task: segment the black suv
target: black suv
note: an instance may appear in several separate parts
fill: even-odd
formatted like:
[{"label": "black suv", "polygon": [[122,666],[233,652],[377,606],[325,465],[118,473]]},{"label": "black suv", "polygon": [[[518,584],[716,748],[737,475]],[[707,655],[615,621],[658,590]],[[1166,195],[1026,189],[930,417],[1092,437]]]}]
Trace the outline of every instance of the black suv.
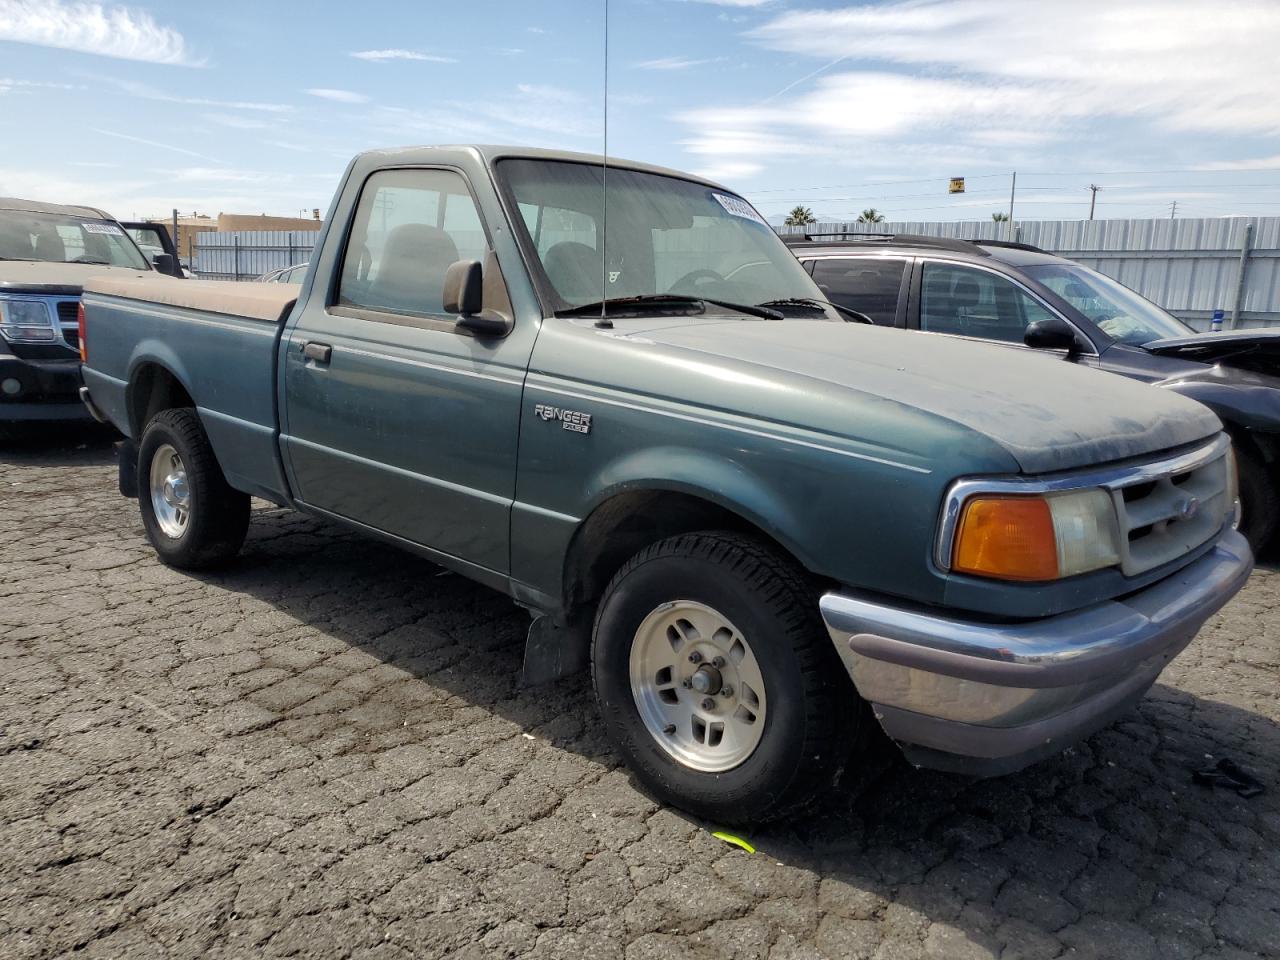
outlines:
[{"label": "black suv", "polygon": [[1280,517],[1280,328],[1225,331],[1217,334],[1199,334],[1163,309],[1119,283],[1087,267],[1024,244],[993,241],[968,241],[918,236],[862,234],[830,239],[815,235],[783,237],[829,299],[880,324],[931,333],[989,340],[1020,349],[1056,351],[1067,361],[1081,363],[1171,389],[1202,402],[1215,411],[1233,437],[1239,469],[1242,527],[1256,551],[1271,539]]},{"label": "black suv", "polygon": [[[106,273],[152,275],[158,270],[171,272],[178,266],[171,247],[157,250],[153,262],[148,261],[124,226],[99,209],[0,197],[0,442],[25,428],[53,422],[87,420],[90,416],[78,393],[81,385],[77,314],[83,285],[89,278]],[[162,226],[130,224],[135,228],[169,236]]]}]

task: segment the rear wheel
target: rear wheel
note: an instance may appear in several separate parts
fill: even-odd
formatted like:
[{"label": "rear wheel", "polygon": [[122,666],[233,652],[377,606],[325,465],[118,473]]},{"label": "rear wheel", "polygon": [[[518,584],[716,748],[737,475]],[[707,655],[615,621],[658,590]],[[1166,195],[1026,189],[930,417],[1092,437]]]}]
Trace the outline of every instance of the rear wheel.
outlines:
[{"label": "rear wheel", "polygon": [[1250,451],[1236,447],[1236,455],[1238,468],[1241,517],[1239,528],[1248,540],[1255,554],[1260,553],[1270,542],[1280,521],[1280,495],[1276,488],[1276,480],[1268,471],[1265,464]]},{"label": "rear wheel", "polygon": [[164,410],[147,423],[138,452],[139,505],[146,534],[163,563],[186,569],[202,569],[225,562],[238,552],[246,534],[249,517],[249,496],[228,486],[195,411],[187,408]]},{"label": "rear wheel", "polygon": [[651,546],[629,561],[612,580],[599,607],[592,645],[593,678],[604,724],[615,746],[645,785],[663,800],[719,822],[759,822],[779,817],[809,804],[834,783],[852,749],[870,744],[857,698],[818,615],[816,599],[794,562],[750,539],[728,532],[677,536]]}]

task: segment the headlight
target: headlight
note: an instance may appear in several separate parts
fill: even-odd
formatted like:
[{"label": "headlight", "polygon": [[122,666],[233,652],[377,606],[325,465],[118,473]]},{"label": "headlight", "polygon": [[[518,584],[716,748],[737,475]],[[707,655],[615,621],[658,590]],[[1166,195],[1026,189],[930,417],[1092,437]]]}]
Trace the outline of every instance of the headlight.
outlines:
[{"label": "headlight", "polygon": [[0,299],[0,333],[6,340],[18,342],[47,342],[57,339],[51,312],[46,302],[39,300]]},{"label": "headlight", "polygon": [[1068,577],[1117,564],[1120,560],[1118,524],[1111,495],[1100,488],[1037,495],[973,495],[962,505],[952,544],[951,567],[955,572],[993,578],[1024,581],[1046,581]]}]

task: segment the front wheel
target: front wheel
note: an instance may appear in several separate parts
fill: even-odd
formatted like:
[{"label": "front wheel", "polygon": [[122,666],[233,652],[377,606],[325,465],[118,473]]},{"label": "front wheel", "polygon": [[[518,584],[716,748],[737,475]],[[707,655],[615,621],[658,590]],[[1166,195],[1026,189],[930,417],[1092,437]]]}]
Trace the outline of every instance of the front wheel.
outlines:
[{"label": "front wheel", "polygon": [[1241,516],[1239,524],[1240,531],[1248,540],[1255,554],[1262,552],[1274,535],[1280,519],[1280,493],[1276,488],[1276,481],[1268,472],[1264,462],[1250,452],[1237,447],[1237,459]]},{"label": "front wheel", "polygon": [[852,750],[870,745],[857,695],[835,653],[802,574],[790,560],[748,538],[727,532],[676,536],[647,548],[626,564],[612,580],[599,606],[592,645],[592,666],[597,697],[605,727],[616,748],[646,786],[661,799],[710,819],[727,823],[768,821],[807,805],[834,783]]},{"label": "front wheel", "polygon": [[195,410],[183,408],[162,411],[147,424],[138,451],[139,506],[146,534],[163,563],[183,569],[203,569],[223,563],[238,553],[246,534],[249,517],[249,496],[228,486]]}]

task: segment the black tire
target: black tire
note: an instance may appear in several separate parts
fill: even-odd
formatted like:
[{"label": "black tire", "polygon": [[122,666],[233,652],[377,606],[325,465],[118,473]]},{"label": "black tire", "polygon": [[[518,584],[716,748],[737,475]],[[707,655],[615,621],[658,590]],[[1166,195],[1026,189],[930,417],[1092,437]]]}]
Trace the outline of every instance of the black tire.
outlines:
[{"label": "black tire", "polygon": [[1277,478],[1273,476],[1262,461],[1250,451],[1237,446],[1236,450],[1242,518],[1239,531],[1247,538],[1254,553],[1259,554],[1269,545],[1276,532],[1277,523],[1280,519],[1280,494],[1277,490]]},{"label": "black tire", "polygon": [[[227,483],[195,411],[189,407],[160,411],[146,426],[139,445],[138,460],[139,503],[142,520],[148,538],[162,562],[172,567],[193,570],[210,568],[226,562],[237,554],[245,538],[250,514],[250,497],[246,494],[232,489]],[[157,452],[166,445],[173,447],[182,460],[190,492],[189,517],[181,534],[175,537],[165,533],[158,521],[152,499],[150,481],[152,462]]]},{"label": "black tire", "polygon": [[[676,536],[650,546],[629,561],[612,579],[598,608],[592,643],[592,672],[603,723],[618,752],[648,789],[662,800],[718,823],[759,823],[792,814],[815,801],[836,782],[852,751],[874,744],[863,705],[838,658],[818,613],[817,597],[795,563],[754,540],[733,533],[707,532]],[[678,600],[694,601],[714,608],[740,629],[760,667],[767,693],[763,733],[753,752],[737,766],[720,773],[702,772],[675,759],[647,729],[631,689],[630,665],[632,645],[642,621],[664,603]]]}]

